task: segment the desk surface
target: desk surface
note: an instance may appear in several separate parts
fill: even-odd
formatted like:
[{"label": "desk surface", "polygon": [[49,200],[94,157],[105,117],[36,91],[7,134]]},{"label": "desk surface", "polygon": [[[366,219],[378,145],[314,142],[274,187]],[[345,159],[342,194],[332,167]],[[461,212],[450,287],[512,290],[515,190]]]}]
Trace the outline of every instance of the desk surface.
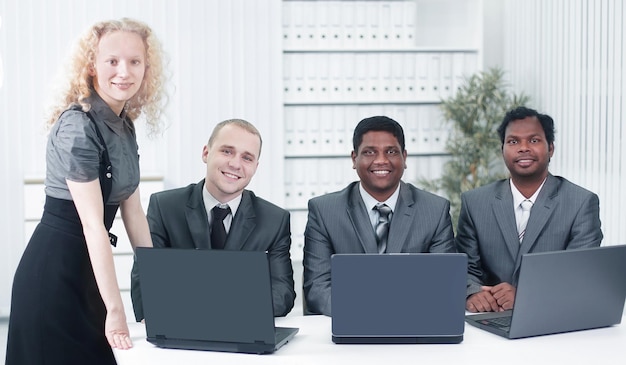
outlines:
[{"label": "desk surface", "polygon": [[607,328],[512,340],[505,339],[466,324],[464,340],[461,344],[438,345],[336,345],[331,340],[331,318],[324,316],[303,316],[292,314],[284,318],[276,318],[276,326],[296,327],[300,329],[293,340],[271,355],[256,355],[202,351],[163,349],[148,343],[145,338],[145,328],[142,324],[134,323],[130,324],[131,335],[135,346],[129,350],[114,350],[119,365],[200,364],[323,364],[353,363],[366,364],[465,364],[478,363],[482,365],[495,364],[593,364],[603,360],[608,364],[623,363],[626,359],[626,323]]}]

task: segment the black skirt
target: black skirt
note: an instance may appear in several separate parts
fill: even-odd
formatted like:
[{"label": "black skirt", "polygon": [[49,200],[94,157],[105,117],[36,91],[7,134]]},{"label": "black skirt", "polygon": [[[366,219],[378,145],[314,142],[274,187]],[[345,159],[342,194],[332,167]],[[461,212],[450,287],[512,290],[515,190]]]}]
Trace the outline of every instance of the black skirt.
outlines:
[{"label": "black skirt", "polygon": [[[12,293],[6,356],[6,365],[30,365],[57,364],[61,365],[116,364],[116,360],[104,334],[106,310],[97,287],[79,217],[72,201],[63,200],[47,197],[41,222],[36,228],[24,252],[15,274]],[[109,230],[118,206],[106,206],[105,225]]]}]

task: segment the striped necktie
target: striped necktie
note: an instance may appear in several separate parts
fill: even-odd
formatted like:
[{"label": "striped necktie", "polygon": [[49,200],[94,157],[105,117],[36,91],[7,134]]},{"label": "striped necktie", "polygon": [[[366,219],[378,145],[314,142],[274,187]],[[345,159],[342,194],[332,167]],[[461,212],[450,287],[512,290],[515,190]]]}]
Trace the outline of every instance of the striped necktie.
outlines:
[{"label": "striped necktie", "polygon": [[391,218],[392,212],[391,208],[385,204],[379,204],[373,208],[379,212],[379,218],[375,228],[375,232],[377,240],[378,252],[383,254],[386,250],[387,246],[387,239],[389,226]]},{"label": "striped necktie", "polygon": [[531,208],[532,208],[533,204],[530,200],[524,200],[520,205],[522,212],[518,228],[518,232],[519,242],[521,243],[524,237],[529,217]]}]

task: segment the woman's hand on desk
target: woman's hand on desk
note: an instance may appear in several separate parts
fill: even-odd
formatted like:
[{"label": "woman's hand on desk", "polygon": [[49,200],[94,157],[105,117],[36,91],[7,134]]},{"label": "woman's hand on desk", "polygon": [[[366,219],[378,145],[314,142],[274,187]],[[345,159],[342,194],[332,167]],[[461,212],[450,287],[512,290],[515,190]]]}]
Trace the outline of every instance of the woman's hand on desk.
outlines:
[{"label": "woman's hand on desk", "polygon": [[105,335],[111,347],[115,349],[128,349],[133,346],[125,316],[124,312],[115,311],[107,312],[105,324]]}]

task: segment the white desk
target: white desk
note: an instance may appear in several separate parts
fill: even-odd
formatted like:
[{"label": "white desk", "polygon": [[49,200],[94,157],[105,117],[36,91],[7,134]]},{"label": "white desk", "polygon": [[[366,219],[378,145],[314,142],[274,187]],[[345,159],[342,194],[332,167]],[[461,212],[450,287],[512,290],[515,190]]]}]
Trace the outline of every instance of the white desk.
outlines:
[{"label": "white desk", "polygon": [[276,318],[276,326],[295,327],[301,328],[293,339],[273,354],[258,355],[186,350],[161,349],[145,341],[145,326],[133,322],[130,326],[134,347],[129,350],[114,350],[119,365],[200,364],[273,364],[314,364],[318,365],[345,364],[370,364],[374,365],[401,364],[476,364],[486,365],[493,364],[503,365],[526,364],[597,364],[602,361],[606,364],[626,364],[626,317],[620,325],[606,328],[514,340],[508,340],[466,324],[464,340],[461,344],[438,345],[336,345],[331,340],[331,318],[324,316],[303,316],[292,314],[284,318]]}]

